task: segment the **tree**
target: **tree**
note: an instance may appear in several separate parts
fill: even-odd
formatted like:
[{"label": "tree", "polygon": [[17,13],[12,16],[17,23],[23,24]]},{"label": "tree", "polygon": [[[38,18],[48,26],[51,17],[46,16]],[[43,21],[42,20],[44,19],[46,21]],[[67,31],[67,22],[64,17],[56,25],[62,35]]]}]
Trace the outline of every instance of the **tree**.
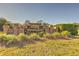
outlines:
[{"label": "tree", "polygon": [[75,24],[58,24],[56,25],[57,27],[59,32],[65,31],[69,31],[71,35],[77,35],[77,25]]},{"label": "tree", "polygon": [[66,31],[62,31],[61,34],[63,37],[69,37],[70,36],[70,32]]},{"label": "tree", "polygon": [[3,31],[3,25],[5,24],[9,24],[9,20],[8,22],[7,19],[3,18],[0,18],[0,31]]}]

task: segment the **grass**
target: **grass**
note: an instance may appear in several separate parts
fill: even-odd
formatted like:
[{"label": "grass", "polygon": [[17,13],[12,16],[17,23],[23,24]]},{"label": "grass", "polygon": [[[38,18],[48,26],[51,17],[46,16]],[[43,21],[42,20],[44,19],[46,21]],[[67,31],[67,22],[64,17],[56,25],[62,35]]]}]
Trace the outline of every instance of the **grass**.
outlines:
[{"label": "grass", "polygon": [[35,44],[31,44],[27,45],[22,48],[16,48],[18,47],[10,48],[0,48],[0,55],[3,56],[79,56],[79,40],[77,39],[73,39],[71,40],[48,40],[44,42],[38,42]]}]

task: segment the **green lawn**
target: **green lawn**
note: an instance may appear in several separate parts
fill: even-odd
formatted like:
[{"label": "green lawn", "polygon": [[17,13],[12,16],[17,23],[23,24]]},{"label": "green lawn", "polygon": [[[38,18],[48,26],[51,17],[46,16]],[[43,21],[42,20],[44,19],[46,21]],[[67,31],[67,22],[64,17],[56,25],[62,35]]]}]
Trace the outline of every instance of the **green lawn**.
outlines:
[{"label": "green lawn", "polygon": [[0,48],[0,55],[3,56],[77,56],[78,55],[79,57],[79,40],[77,39],[73,39],[71,40],[48,40],[44,42],[38,42],[35,44],[30,44],[22,48]]}]

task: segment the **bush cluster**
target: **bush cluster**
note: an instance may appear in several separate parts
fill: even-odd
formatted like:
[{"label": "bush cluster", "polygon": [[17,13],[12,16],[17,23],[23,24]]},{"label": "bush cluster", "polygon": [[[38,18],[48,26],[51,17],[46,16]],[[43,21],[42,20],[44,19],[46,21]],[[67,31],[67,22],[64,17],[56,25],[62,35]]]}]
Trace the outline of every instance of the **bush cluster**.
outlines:
[{"label": "bush cluster", "polygon": [[77,35],[78,31],[77,32],[78,28],[78,25],[76,24],[57,24],[56,26],[58,30],[58,32],[67,31],[69,31],[71,35]]},{"label": "bush cluster", "polygon": [[24,40],[28,40],[28,35],[23,34],[25,33],[21,33],[17,36],[17,40],[20,41]]},{"label": "bush cluster", "polygon": [[70,36],[70,32],[66,31],[64,31],[60,33],[59,32],[55,32],[51,34],[50,33],[46,33],[42,34],[42,37],[39,35],[41,34],[33,33],[29,35],[26,35],[22,33],[21,33],[18,35],[17,36],[15,35],[7,34],[9,35],[5,34],[0,34],[0,39],[2,39],[7,42],[17,40],[17,41],[30,40],[38,40],[42,38],[43,37],[44,38],[52,39],[55,38],[55,39],[63,37],[69,37]]},{"label": "bush cluster", "polygon": [[39,40],[40,38],[40,37],[37,33],[33,33],[29,35],[29,39],[32,40]]},{"label": "bush cluster", "polygon": [[45,33],[43,37],[50,39],[58,39],[69,38],[71,36],[70,33],[71,32],[65,31],[61,32],[55,32],[51,34],[47,33]]},{"label": "bush cluster", "polygon": [[[33,33],[29,35],[28,35],[21,33],[19,35],[5,34],[0,34],[0,44],[3,42],[6,44],[4,45],[15,44],[19,43],[17,42],[23,43],[27,41],[33,41],[38,40],[42,40],[42,37],[43,39],[44,37],[43,41],[45,39],[61,39],[59,38],[63,39],[61,38],[66,38],[66,39],[70,37],[70,32],[66,31],[64,31],[60,33],[59,32],[55,32],[51,34],[49,33]],[[17,43],[15,43],[15,42],[16,42]]]}]

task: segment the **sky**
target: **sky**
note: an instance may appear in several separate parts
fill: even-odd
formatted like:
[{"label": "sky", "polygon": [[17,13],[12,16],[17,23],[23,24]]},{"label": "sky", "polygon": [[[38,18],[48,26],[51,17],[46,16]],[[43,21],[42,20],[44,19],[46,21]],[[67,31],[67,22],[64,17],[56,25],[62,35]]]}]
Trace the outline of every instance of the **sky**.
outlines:
[{"label": "sky", "polygon": [[59,3],[58,4],[54,3],[15,3],[17,4],[13,3],[5,3],[7,4],[3,3],[5,4],[1,3],[3,4],[0,3],[0,17],[8,18],[6,19],[9,21],[19,23],[24,23],[26,19],[27,20],[30,20],[31,22],[35,22],[39,20],[44,20],[42,21],[50,24],[68,23],[79,23],[79,4],[75,3],[76,4],[71,3],[73,4],[69,4],[65,3],[66,4],[62,3],[63,4]]}]

